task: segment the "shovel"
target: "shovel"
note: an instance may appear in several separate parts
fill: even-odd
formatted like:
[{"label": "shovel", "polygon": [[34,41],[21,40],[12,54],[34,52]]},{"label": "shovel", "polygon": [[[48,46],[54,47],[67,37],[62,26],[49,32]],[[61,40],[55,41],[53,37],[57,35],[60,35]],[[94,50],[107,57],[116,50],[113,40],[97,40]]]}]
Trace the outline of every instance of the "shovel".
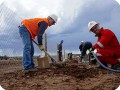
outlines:
[{"label": "shovel", "polygon": [[[61,64],[63,63],[56,63],[55,59],[53,59],[49,53],[45,50],[43,51],[50,57],[52,62],[51,65],[55,66],[59,68],[63,67],[67,64],[65,63]],[[38,46],[39,46],[38,43],[33,40],[34,43]],[[42,66],[40,62],[39,66]],[[45,57],[44,60],[47,60]],[[50,67],[48,66],[50,65],[46,66],[46,67]],[[39,59],[40,59],[40,58],[39,57]],[[41,57],[41,59],[42,59],[42,58]]]},{"label": "shovel", "polygon": [[[56,62],[55,59],[53,59],[49,53],[45,50],[43,50],[51,59],[51,60],[54,64]],[[37,42],[33,40],[34,43],[39,47],[38,43]]]}]

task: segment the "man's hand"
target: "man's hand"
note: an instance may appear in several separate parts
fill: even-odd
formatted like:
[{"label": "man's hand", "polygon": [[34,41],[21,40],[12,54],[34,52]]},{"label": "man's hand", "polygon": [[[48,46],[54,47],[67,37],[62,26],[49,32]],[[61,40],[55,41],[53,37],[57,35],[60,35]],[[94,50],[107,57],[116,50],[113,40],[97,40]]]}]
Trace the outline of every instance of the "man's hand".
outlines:
[{"label": "man's hand", "polygon": [[44,45],[39,45],[39,49],[42,51],[44,51],[46,49],[42,46]]},{"label": "man's hand", "polygon": [[90,52],[94,51],[94,48],[92,46],[89,50]]}]

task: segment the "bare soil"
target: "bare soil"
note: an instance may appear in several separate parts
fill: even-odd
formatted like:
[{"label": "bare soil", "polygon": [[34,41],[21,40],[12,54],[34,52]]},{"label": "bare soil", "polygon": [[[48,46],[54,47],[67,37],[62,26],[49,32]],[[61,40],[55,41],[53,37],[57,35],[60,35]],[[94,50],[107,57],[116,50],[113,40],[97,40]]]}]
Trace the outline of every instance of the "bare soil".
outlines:
[{"label": "bare soil", "polygon": [[63,64],[64,63],[60,63],[60,65],[53,66],[53,65],[48,69],[39,69],[35,72],[32,72],[26,73],[22,70],[21,63],[22,62],[12,64],[12,68],[11,66],[10,61],[8,66],[3,66],[6,65],[4,61],[4,64],[0,64],[0,72],[3,72],[1,73],[0,74],[0,85],[6,90],[115,90],[120,84],[120,73],[115,73],[102,69],[98,70],[97,68],[96,70],[96,66],[89,66],[89,65],[85,63],[81,63],[71,62],[70,61]]}]

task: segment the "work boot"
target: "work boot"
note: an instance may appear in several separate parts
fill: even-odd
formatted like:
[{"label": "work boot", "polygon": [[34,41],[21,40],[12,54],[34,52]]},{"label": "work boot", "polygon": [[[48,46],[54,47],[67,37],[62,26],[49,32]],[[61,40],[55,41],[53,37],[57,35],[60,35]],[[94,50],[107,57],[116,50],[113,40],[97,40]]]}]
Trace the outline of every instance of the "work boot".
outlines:
[{"label": "work boot", "polygon": [[23,70],[26,72],[24,73],[33,72],[37,71],[37,68],[29,68],[31,69],[27,69]]},{"label": "work boot", "polygon": [[119,62],[116,64],[111,66],[111,68],[116,70],[120,70],[120,62]]}]

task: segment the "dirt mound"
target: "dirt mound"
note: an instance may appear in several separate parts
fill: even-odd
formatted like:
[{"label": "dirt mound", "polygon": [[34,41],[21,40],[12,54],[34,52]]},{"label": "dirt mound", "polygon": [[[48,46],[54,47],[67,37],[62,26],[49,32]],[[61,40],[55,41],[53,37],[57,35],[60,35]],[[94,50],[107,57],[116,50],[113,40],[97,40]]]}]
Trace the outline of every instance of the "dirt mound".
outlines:
[{"label": "dirt mound", "polygon": [[[93,77],[99,73],[95,70],[97,69],[89,68],[91,69],[84,68],[86,67],[81,68],[77,65],[68,65],[70,66],[66,66],[63,68],[53,69],[53,73],[56,74],[61,74],[70,76],[74,77],[78,79],[84,79],[88,77]],[[92,74],[93,73],[95,74]]]},{"label": "dirt mound", "polygon": [[70,63],[68,63],[63,65],[62,64],[60,68],[59,66],[61,65],[54,66],[53,66],[49,69],[39,69],[35,72],[23,73],[25,72],[21,70],[14,72],[8,73],[0,76],[0,83],[5,90],[115,90],[120,84],[120,73],[113,73],[106,70],[97,70],[97,69],[93,67],[89,68],[86,68],[86,65],[82,64]]}]

